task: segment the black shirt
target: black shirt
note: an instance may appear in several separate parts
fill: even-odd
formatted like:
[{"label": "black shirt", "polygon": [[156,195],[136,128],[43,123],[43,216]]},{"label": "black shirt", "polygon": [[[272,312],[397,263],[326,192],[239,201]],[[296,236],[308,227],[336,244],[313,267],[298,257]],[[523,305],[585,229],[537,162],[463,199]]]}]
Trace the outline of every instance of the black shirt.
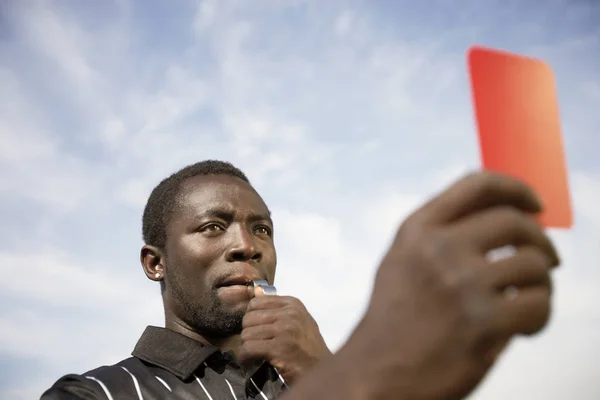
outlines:
[{"label": "black shirt", "polygon": [[246,371],[236,363],[231,352],[224,352],[214,346],[206,345],[180,334],[164,328],[148,326],[142,335],[130,357],[112,366],[103,366],[81,375],[70,374],[62,377],[41,396],[41,400],[161,400],[178,399],[185,400],[210,399],[214,400],[237,399],[250,399],[269,400],[276,399],[285,389],[283,379],[271,365],[265,361],[250,371]]}]

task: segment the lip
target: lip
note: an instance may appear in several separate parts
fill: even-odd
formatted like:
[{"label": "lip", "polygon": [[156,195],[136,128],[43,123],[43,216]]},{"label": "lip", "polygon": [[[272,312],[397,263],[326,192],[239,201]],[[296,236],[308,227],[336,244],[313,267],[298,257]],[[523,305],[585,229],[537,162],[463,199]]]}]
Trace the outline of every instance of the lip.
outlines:
[{"label": "lip", "polygon": [[265,278],[252,275],[248,275],[242,274],[244,275],[233,275],[226,278],[220,283],[216,286],[219,288],[223,287],[240,286],[249,286],[253,280],[260,280]]}]

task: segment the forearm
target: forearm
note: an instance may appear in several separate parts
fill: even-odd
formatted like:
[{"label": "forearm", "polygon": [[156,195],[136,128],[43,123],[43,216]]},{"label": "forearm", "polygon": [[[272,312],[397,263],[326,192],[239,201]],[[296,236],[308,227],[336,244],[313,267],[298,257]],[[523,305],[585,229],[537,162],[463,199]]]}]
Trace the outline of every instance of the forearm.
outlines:
[{"label": "forearm", "polygon": [[390,399],[401,400],[414,400],[408,394],[408,386],[406,391],[398,390],[402,385],[403,377],[394,377],[394,383],[390,385],[386,384],[385,377],[378,375],[376,366],[367,346],[363,346],[355,340],[351,339],[344,347],[334,355],[322,361],[295,382],[290,389],[281,399],[286,400],[303,400],[308,399],[331,400],[386,400]]},{"label": "forearm", "polygon": [[289,391],[280,398],[283,400],[302,400],[309,399],[332,400],[344,399],[351,400],[358,400],[369,399],[368,394],[368,388],[360,379],[356,379],[357,372],[356,369],[361,369],[358,365],[351,363],[351,360],[345,361],[345,356],[342,351],[322,361],[302,376],[293,382]]}]

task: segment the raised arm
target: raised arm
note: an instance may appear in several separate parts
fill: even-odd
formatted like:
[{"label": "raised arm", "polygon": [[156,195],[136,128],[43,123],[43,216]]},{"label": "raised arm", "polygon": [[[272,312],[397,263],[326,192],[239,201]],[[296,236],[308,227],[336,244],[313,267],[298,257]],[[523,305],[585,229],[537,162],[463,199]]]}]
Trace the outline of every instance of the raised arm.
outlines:
[{"label": "raised arm", "polygon": [[[344,347],[298,380],[282,399],[289,400],[319,399],[384,400],[432,400],[465,398],[482,380],[512,336],[536,334],[546,325],[550,314],[550,269],[560,263],[552,242],[531,216],[541,210],[540,202],[529,187],[513,179],[489,173],[478,173],[462,179],[419,209],[403,223],[378,270],[372,296],[366,314]],[[512,245],[515,250],[511,257],[493,261],[488,256],[490,250]]]}]

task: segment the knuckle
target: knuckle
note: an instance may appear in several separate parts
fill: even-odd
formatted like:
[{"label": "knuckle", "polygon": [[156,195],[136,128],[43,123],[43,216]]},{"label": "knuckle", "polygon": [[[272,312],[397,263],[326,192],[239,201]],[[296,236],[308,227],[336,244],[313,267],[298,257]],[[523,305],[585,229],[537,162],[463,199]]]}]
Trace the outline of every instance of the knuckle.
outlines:
[{"label": "knuckle", "polygon": [[290,306],[290,310],[297,313],[298,311],[303,309],[304,308],[304,304],[298,298],[289,296],[291,297],[288,297],[288,302]]},{"label": "knuckle", "polygon": [[443,274],[445,287],[457,298],[468,298],[477,288],[481,281],[479,271],[471,268],[461,268],[454,271]]},{"label": "knuckle", "polygon": [[472,171],[470,172],[465,174],[459,181],[460,182],[468,183],[470,187],[471,185],[475,186],[475,187],[479,185],[479,182],[488,179],[488,175],[490,175],[490,171]]},{"label": "knuckle", "polygon": [[395,242],[408,246],[412,245],[414,243],[418,243],[429,235],[431,228],[427,221],[427,214],[424,210],[420,208],[405,218],[403,222],[399,226],[396,232],[395,238]]},{"label": "knuckle", "polygon": [[460,277],[455,274],[441,274],[439,281],[439,285],[443,291],[444,296],[446,304],[457,304],[461,303],[466,296],[464,290],[464,285]]},{"label": "knuckle", "polygon": [[476,178],[475,176],[473,185],[474,189],[481,197],[488,198],[504,193],[509,188],[521,190],[525,188],[521,182],[514,178],[506,175],[491,171],[482,171]]},{"label": "knuckle", "polygon": [[475,190],[479,193],[483,195],[488,194],[494,192],[500,180],[500,176],[496,173],[489,171],[482,171],[474,174],[471,178],[473,182],[473,186]]},{"label": "knuckle", "polygon": [[449,256],[454,255],[457,250],[456,238],[441,230],[437,230],[432,232],[426,237],[419,241],[419,250],[421,254],[425,259],[436,262],[441,259],[447,259]]},{"label": "knuckle", "polygon": [[279,323],[278,327],[281,332],[284,332],[290,334],[295,333],[297,330],[297,325],[290,321],[283,321]]},{"label": "knuckle", "polygon": [[399,227],[396,233],[396,242],[402,243],[409,242],[413,241],[415,237],[419,237],[422,230],[420,221],[419,220],[419,212],[413,214],[406,218],[402,224]]},{"label": "knuckle", "polygon": [[443,296],[452,301],[462,296],[463,286],[468,283],[469,276],[469,272],[466,268],[461,268],[461,260],[465,259],[459,238],[454,235],[449,231],[441,229],[433,229],[428,231],[426,235],[421,236],[418,240],[410,244],[409,252],[411,260],[411,264],[419,266],[419,275],[426,284],[434,290],[438,291]]},{"label": "knuckle", "polygon": [[480,185],[484,182],[487,181],[492,178],[495,174],[489,171],[485,170],[483,171],[474,171],[467,174],[464,179],[467,180],[474,182],[475,186]]},{"label": "knuckle", "polygon": [[286,320],[294,320],[299,318],[300,312],[298,308],[294,305],[290,305],[282,310],[282,315],[285,319]]},{"label": "knuckle", "polygon": [[490,333],[491,324],[493,313],[491,303],[484,298],[464,297],[461,299],[460,318],[461,324],[469,327],[473,331],[475,335],[484,335]]}]

